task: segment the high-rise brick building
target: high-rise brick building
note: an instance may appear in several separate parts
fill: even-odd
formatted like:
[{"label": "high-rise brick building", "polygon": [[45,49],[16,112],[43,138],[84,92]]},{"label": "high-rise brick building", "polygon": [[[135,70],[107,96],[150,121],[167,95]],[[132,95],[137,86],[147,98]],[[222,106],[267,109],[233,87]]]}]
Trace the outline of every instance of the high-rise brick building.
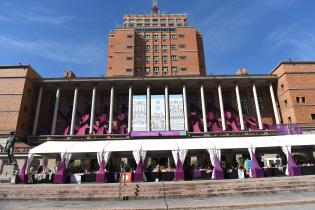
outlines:
[{"label": "high-rise brick building", "polygon": [[196,27],[188,25],[188,16],[185,14],[161,14],[156,6],[154,6],[151,14],[141,14],[125,15],[123,19],[123,27],[118,28],[113,32],[109,33],[107,72],[108,77],[134,76],[142,77],[185,76],[183,75],[206,76],[202,33],[198,31]]}]

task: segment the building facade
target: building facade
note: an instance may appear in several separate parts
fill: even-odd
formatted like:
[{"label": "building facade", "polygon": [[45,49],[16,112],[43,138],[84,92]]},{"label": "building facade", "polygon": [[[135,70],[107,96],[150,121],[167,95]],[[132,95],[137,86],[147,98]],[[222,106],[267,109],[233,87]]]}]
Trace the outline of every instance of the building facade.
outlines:
[{"label": "building facade", "polygon": [[288,61],[286,62],[281,62],[271,73],[278,76],[278,81],[278,97],[280,110],[283,121],[284,124],[298,123],[303,127],[305,131],[310,131],[315,124],[315,82],[315,62],[305,61]]},{"label": "building facade", "polygon": [[193,75],[198,76],[206,76],[206,71],[204,57],[203,42],[202,33],[192,26],[188,25],[188,16],[185,14],[162,14],[155,12],[144,15],[140,14],[130,15],[125,15],[123,19],[124,20],[123,27],[117,29],[113,32],[109,33],[108,54],[107,63],[107,77],[161,77]]},{"label": "building facade", "polygon": [[[160,14],[155,5],[152,14],[124,15],[124,26],[109,33],[107,77],[84,78],[75,76],[72,72],[66,72],[62,78],[43,78],[30,66],[0,66],[0,115],[2,119],[0,129],[3,145],[11,130],[16,130],[20,140],[32,147],[48,141],[65,140],[85,141],[114,139],[125,140],[149,137],[168,138],[173,135],[183,138],[221,136],[246,136],[277,135],[276,126],[283,123],[288,124],[292,123],[299,124],[312,129],[315,111],[312,103],[314,88],[313,76],[315,64],[311,62],[283,62],[274,69],[271,74],[248,75],[245,71],[235,75],[206,75],[202,35],[196,28],[188,25],[188,18],[186,14]],[[130,157],[130,154],[119,153],[115,157],[112,165],[119,165],[121,158]],[[24,150],[20,155],[21,160],[28,155]],[[228,159],[233,160],[231,153],[226,155]],[[167,154],[162,153],[157,155],[167,158]],[[2,160],[7,156],[2,152]]]}]

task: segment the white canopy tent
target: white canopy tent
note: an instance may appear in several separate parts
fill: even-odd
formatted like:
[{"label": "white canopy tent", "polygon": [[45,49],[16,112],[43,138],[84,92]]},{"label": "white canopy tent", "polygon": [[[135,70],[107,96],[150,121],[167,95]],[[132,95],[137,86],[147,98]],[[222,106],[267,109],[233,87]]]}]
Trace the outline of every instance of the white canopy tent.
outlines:
[{"label": "white canopy tent", "polygon": [[41,154],[64,153],[95,153],[105,151],[112,152],[135,151],[166,151],[183,150],[216,149],[224,150],[225,149],[247,149],[252,147],[255,148],[276,147],[289,146],[315,146],[315,135],[293,135],[291,136],[273,136],[251,137],[202,138],[170,139],[153,139],[131,140],[94,141],[77,142],[57,141],[48,141],[30,150],[29,154]]}]

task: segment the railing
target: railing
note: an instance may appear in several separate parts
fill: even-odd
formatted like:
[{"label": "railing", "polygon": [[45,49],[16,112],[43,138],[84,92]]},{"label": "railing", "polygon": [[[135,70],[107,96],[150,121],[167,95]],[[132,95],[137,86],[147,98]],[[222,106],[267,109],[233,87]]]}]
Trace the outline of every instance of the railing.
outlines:
[{"label": "railing", "polygon": [[232,137],[235,136],[235,137],[240,136],[268,136],[277,135],[277,131],[275,130],[252,130],[250,131],[236,131],[238,132],[232,131],[228,131],[210,132],[202,132],[198,133],[194,132],[188,132],[188,136],[193,137],[203,137],[201,136],[208,137],[224,137],[228,136]]}]

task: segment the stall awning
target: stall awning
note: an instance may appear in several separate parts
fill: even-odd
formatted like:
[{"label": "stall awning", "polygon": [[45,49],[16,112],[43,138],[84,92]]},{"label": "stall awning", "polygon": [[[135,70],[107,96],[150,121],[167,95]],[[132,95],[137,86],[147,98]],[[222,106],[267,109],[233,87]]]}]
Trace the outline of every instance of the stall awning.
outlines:
[{"label": "stall awning", "polygon": [[292,146],[310,146],[315,145],[315,135],[293,135],[291,136],[275,136],[253,137],[237,137],[215,138],[196,138],[174,139],[153,139],[131,140],[94,141],[78,142],[69,142],[65,141],[51,142],[46,142],[30,150],[31,155],[32,154],[65,153],[63,152],[74,153],[95,153],[105,151],[115,152],[134,151],[159,151],[186,150],[209,149],[213,148],[218,149],[246,149],[251,147],[258,148]]},{"label": "stall awning", "polygon": [[47,154],[62,153],[66,152],[70,147],[80,142],[76,142],[58,141],[48,141],[34,148],[29,151],[30,154]]}]

